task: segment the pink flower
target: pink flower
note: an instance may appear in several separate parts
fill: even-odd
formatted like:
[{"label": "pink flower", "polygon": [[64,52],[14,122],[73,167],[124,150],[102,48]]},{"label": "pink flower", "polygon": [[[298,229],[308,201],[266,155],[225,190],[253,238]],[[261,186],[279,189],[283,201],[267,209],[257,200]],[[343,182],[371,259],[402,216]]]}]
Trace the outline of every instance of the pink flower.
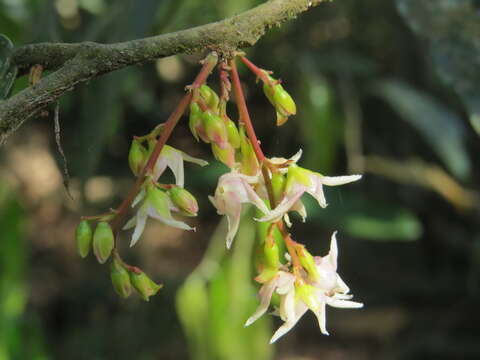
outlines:
[{"label": "pink flower", "polygon": [[226,238],[226,247],[230,248],[239,226],[242,207],[242,203],[250,203],[254,205],[265,214],[269,211],[263,200],[258,195],[251,185],[258,183],[258,175],[254,176],[248,176],[232,170],[232,171],[221,176],[219,179],[214,196],[209,196],[210,200],[217,210],[218,214],[227,216],[228,224],[228,230]]}]

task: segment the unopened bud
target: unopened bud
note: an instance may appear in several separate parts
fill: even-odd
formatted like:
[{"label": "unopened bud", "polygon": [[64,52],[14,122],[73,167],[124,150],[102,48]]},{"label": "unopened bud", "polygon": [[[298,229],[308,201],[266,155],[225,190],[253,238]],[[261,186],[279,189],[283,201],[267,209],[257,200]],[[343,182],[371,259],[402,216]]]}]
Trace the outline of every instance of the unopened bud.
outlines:
[{"label": "unopened bud", "polygon": [[145,301],[149,301],[149,297],[155,295],[164,285],[159,285],[155,283],[143,272],[138,273],[138,274],[134,272],[130,272],[130,277],[131,283],[136,290],[139,294]]},{"label": "unopened bud", "polygon": [[211,110],[215,113],[219,112],[218,111],[219,98],[215,91],[212,89],[207,85],[204,84],[199,88],[200,94]]},{"label": "unopened bud", "polygon": [[279,255],[279,250],[278,246],[272,236],[271,238],[267,238],[264,244],[264,255],[266,263],[267,266],[271,268],[277,269],[278,268],[280,264]]},{"label": "unopened bud", "polygon": [[106,262],[110,255],[114,245],[114,235],[112,230],[110,226],[107,222],[102,221],[97,224],[93,237],[93,250],[96,257],[99,263],[102,264]]},{"label": "unopened bud", "polygon": [[235,164],[235,150],[229,143],[224,149],[220,148],[217,144],[213,143],[212,144],[212,153],[214,154],[215,158],[231,168],[233,168]]},{"label": "unopened bud", "polygon": [[240,137],[239,132],[235,124],[231,119],[227,118],[225,124],[227,132],[228,140],[228,141],[233,148],[236,149],[240,147]]},{"label": "unopened bud", "polygon": [[277,116],[277,126],[281,126],[287,121],[289,116],[296,114],[296,105],[294,101],[287,91],[283,87],[281,84],[277,83],[277,80],[268,75],[269,82],[264,82],[263,89],[266,96],[272,105],[275,107]]},{"label": "unopened bud", "polygon": [[295,283],[295,291],[297,296],[297,293],[299,297],[312,311],[316,312],[319,311],[319,307],[320,305],[318,300],[316,294],[317,289],[311,285],[308,284],[302,280],[298,280],[298,277]]},{"label": "unopened bud", "polygon": [[198,128],[203,127],[202,122],[202,112],[198,104],[194,102],[193,101],[190,105],[189,127],[191,132],[197,141],[199,141]]},{"label": "unopened bud", "polygon": [[134,139],[131,145],[128,158],[129,165],[134,175],[138,175],[142,170],[145,165],[148,156],[146,148],[142,146],[140,141]]},{"label": "unopened bud", "polygon": [[173,203],[177,207],[188,216],[196,216],[198,211],[198,204],[194,196],[189,192],[185,189],[181,187],[172,187],[168,192]]},{"label": "unopened bud", "polygon": [[92,243],[92,238],[93,236],[91,227],[88,221],[82,219],[78,225],[76,229],[75,235],[77,247],[77,251],[82,258],[84,258],[89,254]]},{"label": "unopened bud", "polygon": [[286,179],[284,175],[279,173],[272,173],[272,176],[271,181],[273,192],[274,198],[278,203],[283,196],[285,187]]},{"label": "unopened bud", "polygon": [[207,110],[202,114],[203,123],[205,130],[207,136],[210,141],[215,143],[221,148],[225,148],[228,144],[228,137],[226,127],[224,121],[217,115],[216,115],[211,111]]},{"label": "unopened bud", "polygon": [[306,250],[304,246],[298,246],[297,249],[298,258],[299,258],[301,264],[306,271],[313,280],[318,281],[320,277],[313,256]]},{"label": "unopened bud", "polygon": [[245,134],[243,127],[240,131],[240,148],[242,157],[241,158],[241,172],[248,175],[253,176],[257,174],[259,170],[259,165],[258,160],[255,153],[252,145],[250,141]]},{"label": "unopened bud", "polygon": [[112,284],[115,291],[120,297],[124,298],[128,298],[132,292],[132,288],[129,274],[128,272],[119,261],[115,260],[111,263],[111,274],[110,272]]}]

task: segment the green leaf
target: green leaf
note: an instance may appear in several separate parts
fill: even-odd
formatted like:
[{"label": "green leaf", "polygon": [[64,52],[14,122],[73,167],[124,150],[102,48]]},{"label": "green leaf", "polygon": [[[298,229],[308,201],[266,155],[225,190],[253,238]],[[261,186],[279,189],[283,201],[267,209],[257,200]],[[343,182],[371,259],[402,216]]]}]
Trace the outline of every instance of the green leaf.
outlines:
[{"label": "green leaf", "polygon": [[3,34],[0,34],[0,100],[7,98],[10,92],[15,81],[18,70],[16,66],[11,63],[11,57],[13,45],[9,38]]},{"label": "green leaf", "polygon": [[383,80],[374,83],[373,88],[374,93],[386,101],[400,114],[402,118],[414,127],[424,138],[443,161],[450,171],[456,176],[463,179],[470,175],[471,165],[464,141],[465,130],[462,121],[458,115],[427,94],[415,89],[409,85],[400,81],[394,80]]}]

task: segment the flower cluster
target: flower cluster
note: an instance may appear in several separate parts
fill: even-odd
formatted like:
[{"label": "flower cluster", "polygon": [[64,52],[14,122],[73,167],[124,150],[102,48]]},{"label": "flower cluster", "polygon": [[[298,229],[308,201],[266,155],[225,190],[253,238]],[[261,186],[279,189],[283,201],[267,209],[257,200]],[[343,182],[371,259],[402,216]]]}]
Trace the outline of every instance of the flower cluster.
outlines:
[{"label": "flower cluster", "polygon": [[[301,197],[306,193],[315,198],[322,209],[327,206],[323,186],[338,186],[359,180],[361,175],[330,177],[300,166],[301,151],[288,159],[280,157],[265,158],[255,134],[244,97],[234,59],[220,62],[220,94],[216,92],[204,82],[219,58],[212,53],[204,62],[203,68],[167,122],[155,128],[147,135],[133,138],[128,157],[130,168],[138,180],[120,207],[100,216],[84,218],[77,229],[77,244],[81,256],[85,258],[91,245],[99,262],[104,264],[112,253],[111,279],[115,290],[122,297],[130,296],[132,287],[146,300],[160,289],[142,270],[127,264],[119,256],[115,238],[120,228],[126,230],[134,228],[129,246],[135,245],[141,237],[149,217],[170,226],[184,230],[196,230],[178,216],[196,216],[199,208],[195,197],[185,189],[184,161],[206,166],[206,161],[192,157],[166,144],[171,132],[185,110],[189,108],[189,127],[194,138],[210,145],[214,157],[228,167],[229,171],[220,177],[214,194],[209,199],[220,215],[225,215],[228,221],[226,247],[230,248],[238,230],[243,206],[250,203],[258,209],[258,217],[252,220],[268,223],[268,232],[264,239],[260,239],[261,254],[257,263],[260,305],[256,311],[246,322],[246,326],[252,324],[271,307],[284,322],[271,338],[272,343],[291,329],[308,309],[316,315],[322,333],[328,335],[326,328],[326,305],[343,308],[360,308],[362,304],[350,300],[349,289],[337,273],[337,259],[338,253],[336,233],[332,235],[329,253],[323,257],[311,255],[303,245],[293,240],[289,231],[293,225],[288,214],[296,211],[305,222],[307,213]],[[257,67],[241,55],[240,58],[262,83],[265,96],[275,109],[277,127],[283,125],[297,110],[294,101],[278,80],[273,78],[271,73]],[[227,106],[233,86],[239,119],[235,123],[227,113]],[[160,179],[168,168],[176,179],[174,184],[161,183]],[[132,208],[136,209],[133,217],[122,227],[124,215]],[[97,230],[92,234],[88,220],[98,220]],[[280,254],[280,242],[285,245],[288,253]]]}]

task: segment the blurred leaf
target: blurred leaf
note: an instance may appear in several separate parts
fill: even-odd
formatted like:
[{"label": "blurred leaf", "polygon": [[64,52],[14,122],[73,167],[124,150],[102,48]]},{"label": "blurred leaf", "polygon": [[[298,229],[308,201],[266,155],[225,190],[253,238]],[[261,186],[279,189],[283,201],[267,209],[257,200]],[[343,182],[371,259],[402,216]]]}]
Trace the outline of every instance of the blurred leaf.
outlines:
[{"label": "blurred leaf", "polygon": [[405,83],[395,80],[383,80],[374,83],[373,90],[377,95],[385,100],[409,123],[417,129],[438,155],[453,174],[458,177],[464,179],[470,174],[471,166],[469,157],[464,144],[464,127],[462,122],[458,115],[452,112],[442,104],[423,92],[417,90]]},{"label": "blurred leaf", "polygon": [[[336,206],[330,206],[325,209],[321,209],[312,197],[306,196],[302,199],[305,204],[310,221],[319,221],[336,229],[340,229],[355,238],[362,238],[367,240],[386,241],[396,240],[399,241],[408,241],[417,240],[420,236],[422,232],[422,225],[416,215],[409,210],[362,196],[357,193],[351,193],[336,189],[328,189],[327,187],[326,192],[327,199],[335,199],[335,193],[337,193],[337,202]],[[341,191],[341,201],[338,201],[339,195],[339,191]]]},{"label": "blurred leaf", "polygon": [[[192,359],[214,359],[241,360],[250,358],[259,360],[270,359],[272,355],[272,348],[268,343],[270,332],[268,322],[264,317],[251,326],[245,329],[244,322],[253,313],[258,303],[252,279],[251,262],[255,239],[255,224],[251,220],[242,222],[235,243],[233,252],[225,252],[225,243],[226,223],[224,218],[213,236],[206,254],[201,263],[185,282],[177,294],[177,311],[185,331],[190,348]],[[251,208],[246,215],[251,218]]]},{"label": "blurred leaf", "polygon": [[3,34],[0,34],[0,100],[7,98],[10,92],[15,81],[18,70],[16,66],[12,64],[10,56],[13,48],[13,45],[9,38]]},{"label": "blurred leaf", "polygon": [[433,67],[442,81],[453,88],[460,97],[468,111],[471,125],[480,136],[480,94],[479,90],[480,76],[480,34],[479,30],[480,18],[477,8],[477,2],[473,0],[439,0],[435,1],[425,0],[396,0],[398,10],[413,31],[428,41],[428,51]]}]

